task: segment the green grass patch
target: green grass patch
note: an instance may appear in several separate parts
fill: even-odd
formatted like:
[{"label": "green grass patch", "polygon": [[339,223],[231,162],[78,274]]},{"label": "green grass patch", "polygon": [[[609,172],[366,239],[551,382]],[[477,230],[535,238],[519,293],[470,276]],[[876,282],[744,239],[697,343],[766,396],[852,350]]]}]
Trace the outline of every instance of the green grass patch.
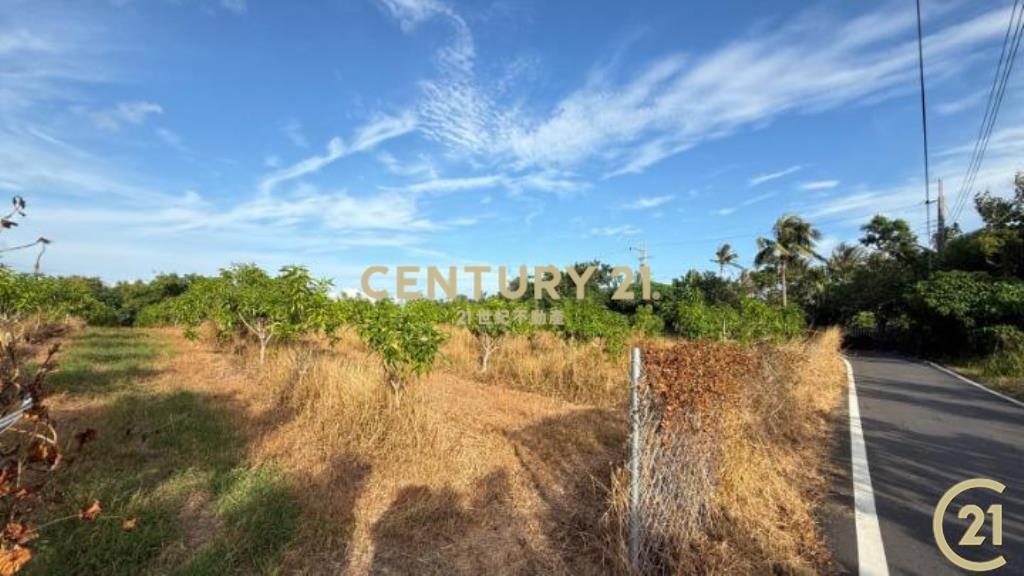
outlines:
[{"label": "green grass patch", "polygon": [[56,392],[63,391],[79,394],[107,394],[137,385],[141,381],[156,376],[159,372],[153,365],[162,353],[159,341],[141,332],[122,328],[90,328],[68,346],[60,356],[58,369],[50,378],[51,389]]},{"label": "green grass patch", "polygon": [[216,516],[222,527],[220,535],[204,548],[196,559],[177,573],[195,575],[233,573],[249,573],[272,574],[278,572],[282,553],[297,531],[302,511],[297,499],[287,486],[280,471],[272,467],[265,466],[248,469],[236,469],[221,479],[223,489],[216,501]]},{"label": "green grass patch", "polygon": [[[269,467],[250,468],[244,462],[244,445],[215,399],[190,391],[162,392],[147,384],[147,375],[158,372],[154,365],[166,351],[158,337],[130,329],[91,329],[68,345],[63,357],[60,385],[67,391],[105,399],[89,412],[78,415],[80,423],[98,430],[97,438],[79,451],[72,448],[65,454],[67,465],[51,484],[61,502],[50,506],[37,524],[76,514],[81,506],[98,498],[104,511],[94,523],[73,519],[46,527],[35,544],[35,558],[26,567],[26,574],[226,574],[276,573],[281,553],[294,534],[302,510],[279,472]],[[205,522],[188,521],[188,507],[199,507]],[[129,532],[122,529],[123,519],[137,517],[137,527]]]}]

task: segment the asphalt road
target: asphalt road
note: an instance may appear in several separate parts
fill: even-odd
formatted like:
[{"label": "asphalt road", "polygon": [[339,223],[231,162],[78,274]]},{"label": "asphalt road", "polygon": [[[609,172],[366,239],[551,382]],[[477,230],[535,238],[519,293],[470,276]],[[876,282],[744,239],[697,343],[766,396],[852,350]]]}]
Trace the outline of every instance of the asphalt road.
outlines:
[{"label": "asphalt road", "polygon": [[[928,364],[891,356],[859,355],[850,357],[870,483],[854,482],[859,452],[852,447],[849,397],[836,422],[834,491],[825,508],[824,529],[831,542],[838,572],[852,574],[897,574],[929,576],[972,573],[957,567],[940,552],[933,534],[933,512],[945,492],[959,482],[975,478],[993,479],[1007,486],[1001,495],[981,488],[967,491],[953,501],[944,517],[945,537],[954,551],[969,560],[982,561],[1003,555],[1006,565],[986,573],[1024,575],[1024,408],[969,384]],[[972,502],[984,509],[995,503],[1002,504],[1002,546],[993,546],[991,516],[978,534],[986,538],[982,546],[960,546],[958,542],[972,521],[956,517],[961,507]],[[873,498],[878,538],[872,539],[871,509],[862,507],[869,495]]]}]

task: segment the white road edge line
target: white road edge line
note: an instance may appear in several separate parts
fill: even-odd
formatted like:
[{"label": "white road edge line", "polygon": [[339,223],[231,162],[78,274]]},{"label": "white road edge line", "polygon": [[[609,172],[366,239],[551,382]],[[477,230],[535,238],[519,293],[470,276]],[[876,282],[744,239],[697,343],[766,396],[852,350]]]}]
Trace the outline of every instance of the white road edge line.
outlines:
[{"label": "white road edge line", "polygon": [[927,364],[936,369],[946,373],[966,383],[985,391],[1017,406],[1024,408],[1024,403],[1018,400],[1003,394],[984,385],[974,381],[946,367],[931,361],[925,361]]},{"label": "white road edge line", "polygon": [[851,460],[859,574],[863,576],[888,576],[889,573],[877,514],[868,464],[866,448],[860,416],[860,412],[852,366],[847,359],[842,358],[847,370],[851,452]]}]

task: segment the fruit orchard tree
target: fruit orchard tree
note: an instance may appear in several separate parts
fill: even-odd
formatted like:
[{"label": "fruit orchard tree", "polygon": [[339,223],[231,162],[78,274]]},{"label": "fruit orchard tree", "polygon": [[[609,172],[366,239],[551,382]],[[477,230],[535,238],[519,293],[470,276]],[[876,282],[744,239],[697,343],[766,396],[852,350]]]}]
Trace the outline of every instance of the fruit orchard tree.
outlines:
[{"label": "fruit orchard tree", "polygon": [[254,338],[259,343],[259,362],[264,363],[267,349],[272,342],[290,340],[305,333],[323,330],[327,324],[330,305],[328,281],[313,278],[305,268],[294,266],[285,267],[274,278],[255,265],[236,265],[222,271],[218,277],[196,280],[176,303],[178,321],[186,326],[186,334],[194,338],[196,327],[205,320],[212,320],[222,334],[242,332]]}]

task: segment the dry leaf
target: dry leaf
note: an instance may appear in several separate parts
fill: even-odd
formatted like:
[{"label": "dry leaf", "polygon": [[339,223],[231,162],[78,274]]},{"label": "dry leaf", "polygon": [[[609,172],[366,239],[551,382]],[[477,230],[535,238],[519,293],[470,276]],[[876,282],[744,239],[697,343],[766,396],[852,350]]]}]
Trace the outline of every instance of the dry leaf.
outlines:
[{"label": "dry leaf", "polygon": [[121,526],[124,531],[130,531],[134,530],[137,526],[138,519],[135,517],[128,517],[123,520]]},{"label": "dry leaf", "polygon": [[36,532],[17,522],[9,522],[5,527],[3,531],[3,539],[9,542],[21,545],[25,544],[33,539],[37,536]]},{"label": "dry leaf", "polygon": [[13,576],[31,559],[32,555],[30,549],[15,545],[9,548],[6,546],[0,549],[0,576]]},{"label": "dry leaf", "polygon": [[88,521],[93,521],[98,517],[102,509],[101,508],[99,500],[93,500],[90,504],[82,508],[79,513],[79,517],[83,520]]}]

